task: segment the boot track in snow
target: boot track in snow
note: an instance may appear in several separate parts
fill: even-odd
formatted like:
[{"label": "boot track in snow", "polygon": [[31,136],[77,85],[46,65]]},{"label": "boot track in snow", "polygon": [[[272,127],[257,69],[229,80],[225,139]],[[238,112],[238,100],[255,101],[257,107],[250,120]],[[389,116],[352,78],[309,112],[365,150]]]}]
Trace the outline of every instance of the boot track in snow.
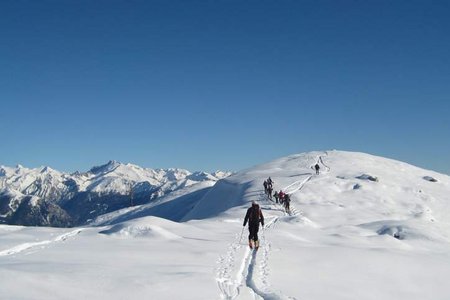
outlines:
[{"label": "boot track in snow", "polygon": [[[231,273],[235,265],[235,258],[238,251],[243,245],[240,243],[242,238],[242,233],[236,235],[235,241],[229,245],[228,251],[226,255],[219,258],[219,265],[216,276],[216,280],[220,291],[221,298],[229,300],[236,299],[241,295],[241,291],[248,289],[253,295],[255,299],[273,300],[284,299],[295,300],[296,298],[284,296],[278,292],[272,291],[268,280],[268,276],[270,272],[268,265],[268,259],[271,249],[271,243],[266,241],[265,230],[274,228],[279,218],[280,217],[274,217],[263,227],[261,236],[262,244],[258,250],[252,250],[247,247],[244,256],[241,261],[239,270],[234,278]],[[293,182],[281,190],[290,195],[301,190],[314,176],[312,173],[308,173],[306,178]],[[295,206],[291,204],[289,213],[285,212],[285,215],[294,216],[302,215],[302,212],[298,210]],[[261,287],[255,283],[254,275],[256,266],[259,268]],[[260,200],[262,202],[266,201],[273,205],[273,201],[267,198],[267,194],[261,193]],[[329,172],[330,168],[323,162],[322,156],[319,156],[318,160]],[[261,259],[258,259],[258,253],[261,253]]]},{"label": "boot track in snow", "polygon": [[20,244],[16,246],[6,250],[0,251],[0,257],[3,256],[8,256],[16,254],[18,254],[27,250],[31,250],[39,248],[42,249],[45,245],[49,245],[66,241],[67,239],[75,236],[79,234],[84,229],[77,229],[61,235],[60,235],[55,238],[51,240],[46,240],[38,242],[32,242]]},{"label": "boot track in snow", "polygon": [[[271,243],[266,241],[265,229],[273,229],[279,217],[274,217],[262,228],[261,243],[261,247],[257,250],[250,249],[246,246],[245,253],[241,261],[239,269],[234,279],[231,273],[234,269],[237,251],[244,246],[240,243],[240,238],[241,234],[237,234],[234,242],[230,244],[226,255],[219,258],[219,267],[217,272],[216,279],[220,292],[220,298],[229,300],[236,299],[244,292],[252,294],[255,299],[263,299],[267,300],[280,299],[288,299],[295,300],[295,298],[287,297],[277,292],[272,292],[268,281],[268,277],[270,272],[268,265],[268,259],[271,249]],[[261,287],[256,284],[254,274],[259,269]]]}]

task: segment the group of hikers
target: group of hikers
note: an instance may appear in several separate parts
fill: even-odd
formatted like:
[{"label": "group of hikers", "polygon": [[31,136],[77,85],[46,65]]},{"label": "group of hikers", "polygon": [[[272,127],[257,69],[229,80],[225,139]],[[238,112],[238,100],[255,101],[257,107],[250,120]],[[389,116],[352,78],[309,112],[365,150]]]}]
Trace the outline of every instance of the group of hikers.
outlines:
[{"label": "group of hikers", "polygon": [[[252,249],[258,249],[259,247],[258,230],[259,232],[259,222],[264,227],[264,217],[261,210],[260,206],[255,202],[257,201],[252,201],[252,204],[250,208],[249,207],[245,216],[243,226],[245,227],[248,222],[249,234],[249,247]],[[290,201],[290,196],[281,190],[278,193],[276,190],[273,196],[276,200],[277,205],[279,203],[285,206],[286,213],[290,213],[290,209],[289,205]],[[263,182],[264,190],[269,199],[272,200],[273,185],[273,181],[270,177]]]},{"label": "group of hikers", "polygon": [[[245,216],[243,226],[245,227],[248,222],[249,234],[249,247],[252,249],[258,249],[259,247],[258,230],[259,232],[259,222],[264,227],[264,217],[261,210],[260,206],[255,202],[257,201],[252,201],[252,204],[250,208],[249,207]],[[285,193],[281,190],[279,192],[275,191],[272,197],[273,189],[273,181],[270,176],[268,179],[263,182],[264,190],[266,195],[268,196],[269,200],[273,201],[271,198],[274,197],[277,204],[284,205],[285,211],[290,214],[290,194]],[[318,163],[314,167],[317,176],[319,173],[320,167]]]},{"label": "group of hikers", "polygon": [[276,201],[276,203],[279,203],[284,206],[286,213],[290,214],[290,200],[291,202],[290,195],[286,193],[284,193],[281,189],[279,192],[275,192],[274,197]]},{"label": "group of hikers", "polygon": [[269,200],[274,201],[271,199],[275,198],[276,203],[284,206],[286,213],[290,213],[290,195],[286,193],[284,193],[281,189],[279,192],[275,191],[275,192],[272,196],[273,188],[273,181],[270,176],[268,179],[263,182],[264,190],[266,195],[268,196]]}]

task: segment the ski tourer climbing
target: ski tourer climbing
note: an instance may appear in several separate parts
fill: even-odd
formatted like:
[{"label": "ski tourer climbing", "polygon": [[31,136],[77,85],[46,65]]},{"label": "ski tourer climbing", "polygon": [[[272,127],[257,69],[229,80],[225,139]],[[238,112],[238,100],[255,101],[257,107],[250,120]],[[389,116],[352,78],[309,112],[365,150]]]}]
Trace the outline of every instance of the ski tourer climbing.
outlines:
[{"label": "ski tourer climbing", "polygon": [[279,203],[279,198],[278,191],[275,191],[274,196],[275,199],[277,204]]},{"label": "ski tourer climbing", "polygon": [[273,190],[272,186],[269,186],[267,189],[267,195],[270,201],[271,200],[272,202],[272,194]]},{"label": "ski tourer climbing", "polygon": [[264,218],[261,210],[258,204],[254,201],[253,201],[251,206],[247,211],[244,221],[243,226],[246,226],[247,222],[248,223],[249,233],[249,246],[252,250],[253,248],[258,249],[259,247],[259,242],[258,238],[259,224],[260,222],[264,227]]},{"label": "ski tourer climbing", "polygon": [[283,204],[285,194],[281,189],[278,194],[279,202],[281,204]]},{"label": "ski tourer climbing", "polygon": [[316,175],[320,175],[319,174],[320,167],[318,163],[314,166],[316,173]]},{"label": "ski tourer climbing", "polygon": [[291,214],[290,211],[290,204],[291,198],[290,200],[290,195],[286,193],[284,196],[284,201],[283,201],[286,213]]},{"label": "ski tourer climbing", "polygon": [[270,176],[267,180],[267,182],[268,186],[273,187],[273,183],[274,183],[272,179],[271,178]]}]

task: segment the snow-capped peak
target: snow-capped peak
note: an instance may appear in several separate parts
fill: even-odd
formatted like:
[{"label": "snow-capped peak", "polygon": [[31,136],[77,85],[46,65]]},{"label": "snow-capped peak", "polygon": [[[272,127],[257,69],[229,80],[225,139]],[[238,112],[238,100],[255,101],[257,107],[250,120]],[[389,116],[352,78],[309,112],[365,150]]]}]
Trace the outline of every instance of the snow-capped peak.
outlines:
[{"label": "snow-capped peak", "polygon": [[[129,163],[125,164],[111,159],[108,163],[91,168],[88,172],[81,173],[77,172],[70,174],[58,172],[47,166],[31,169],[22,166],[14,168],[0,167],[0,190],[7,188],[20,192],[24,196],[36,196],[45,201],[49,200],[53,203],[61,205],[69,210],[75,210],[78,215],[85,216],[88,212],[91,217],[120,208],[139,203],[145,203],[164,195],[205,181],[213,184],[219,179],[214,176],[205,172],[197,172],[193,174],[187,170],[174,168],[164,169],[155,169],[145,168]],[[130,196],[134,198],[134,202],[129,201]],[[103,201],[107,201],[101,205],[97,203]],[[31,203],[40,204],[37,200]],[[98,200],[92,201],[92,197]]]},{"label": "snow-capped peak", "polygon": [[0,166],[0,178],[2,176],[6,176],[6,170],[4,166]]}]

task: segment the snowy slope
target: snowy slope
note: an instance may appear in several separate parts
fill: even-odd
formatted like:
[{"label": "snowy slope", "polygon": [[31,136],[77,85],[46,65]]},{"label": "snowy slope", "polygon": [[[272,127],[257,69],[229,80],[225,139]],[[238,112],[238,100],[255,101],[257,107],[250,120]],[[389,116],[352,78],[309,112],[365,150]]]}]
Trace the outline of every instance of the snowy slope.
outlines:
[{"label": "snowy slope", "polygon": [[209,192],[211,188],[216,184],[214,181],[204,181],[192,186],[187,187],[173,192],[150,203],[134,207],[131,207],[115,211],[98,217],[90,223],[90,225],[99,226],[113,224],[151,215],[170,220],[179,222],[185,218],[186,214],[188,214],[203,196]]},{"label": "snowy slope", "polygon": [[[450,223],[447,218],[450,211],[450,180],[448,176],[392,160],[361,153],[329,151],[293,155],[244,170],[203,189],[194,189],[177,197],[162,197],[161,202],[123,210],[96,218],[96,226],[72,229],[34,228],[0,225],[0,294],[9,299],[242,299],[447,299],[450,289],[446,281],[450,274]],[[242,227],[243,216],[252,199],[260,202],[266,220],[264,230],[260,230],[261,248],[256,252],[251,252],[246,245],[247,230]],[[291,214],[287,213],[278,205],[268,200],[262,192],[262,183],[269,175],[274,181],[274,188],[291,194]],[[321,174],[315,175],[311,167],[318,161],[321,167]],[[152,215],[175,216],[178,223]]]}]

